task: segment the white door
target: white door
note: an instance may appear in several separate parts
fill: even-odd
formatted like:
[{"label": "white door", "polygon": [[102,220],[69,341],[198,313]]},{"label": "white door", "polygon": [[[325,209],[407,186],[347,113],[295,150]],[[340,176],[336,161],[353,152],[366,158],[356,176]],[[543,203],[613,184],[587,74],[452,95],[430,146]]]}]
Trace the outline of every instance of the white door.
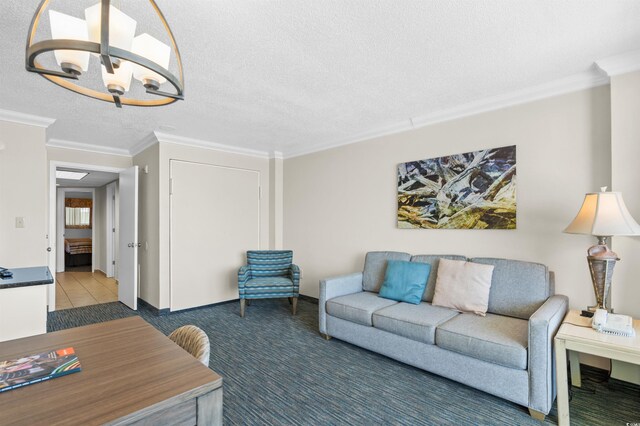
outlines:
[{"label": "white door", "polygon": [[170,239],[171,267],[171,311],[179,310],[221,302],[238,298],[237,269],[245,263],[245,251],[260,248],[260,174],[256,171],[171,160],[171,235]]},{"label": "white door", "polygon": [[137,310],[138,252],[138,167],[134,166],[120,173],[119,182],[119,249],[118,288],[118,299],[123,303],[132,309]]},{"label": "white door", "polygon": [[115,208],[116,204],[115,199],[115,190],[116,182],[111,182],[106,189],[106,237],[106,273],[107,277],[114,277],[115,275],[116,243],[116,219]]}]

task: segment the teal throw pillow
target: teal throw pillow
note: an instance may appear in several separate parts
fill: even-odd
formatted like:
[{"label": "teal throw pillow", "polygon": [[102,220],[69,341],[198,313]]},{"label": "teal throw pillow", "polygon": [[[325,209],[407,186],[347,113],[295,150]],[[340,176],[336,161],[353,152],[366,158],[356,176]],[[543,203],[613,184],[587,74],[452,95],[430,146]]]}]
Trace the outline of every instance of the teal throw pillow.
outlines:
[{"label": "teal throw pillow", "polygon": [[419,304],[421,300],[426,287],[432,265],[425,263],[404,261],[388,260],[384,281],[379,292],[379,296],[388,299],[414,304]]}]

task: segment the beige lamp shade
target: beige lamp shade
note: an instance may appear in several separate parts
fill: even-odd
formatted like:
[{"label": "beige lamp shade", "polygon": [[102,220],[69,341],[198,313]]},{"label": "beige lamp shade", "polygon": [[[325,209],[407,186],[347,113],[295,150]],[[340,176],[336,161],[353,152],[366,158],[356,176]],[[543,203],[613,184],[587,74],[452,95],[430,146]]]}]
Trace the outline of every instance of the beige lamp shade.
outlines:
[{"label": "beige lamp shade", "polygon": [[627,236],[640,235],[640,226],[633,218],[629,212],[624,202],[620,192],[605,192],[606,188],[602,188],[603,192],[591,193],[587,193],[582,206],[577,215],[574,219],[564,231],[565,233],[580,234],[584,234],[598,236]]}]

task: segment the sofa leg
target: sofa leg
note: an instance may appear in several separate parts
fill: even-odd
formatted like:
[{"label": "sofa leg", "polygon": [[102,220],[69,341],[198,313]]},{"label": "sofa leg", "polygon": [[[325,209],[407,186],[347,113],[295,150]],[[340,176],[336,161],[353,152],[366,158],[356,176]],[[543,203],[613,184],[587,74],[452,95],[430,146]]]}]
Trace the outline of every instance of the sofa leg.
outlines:
[{"label": "sofa leg", "polygon": [[251,305],[251,299],[245,299],[246,301],[246,305],[249,306]]},{"label": "sofa leg", "polygon": [[298,298],[296,297],[294,297],[290,300],[292,300],[292,315],[296,315],[297,305]]},{"label": "sofa leg", "polygon": [[243,317],[245,316],[245,307],[246,299],[240,299],[240,316]]},{"label": "sofa leg", "polygon": [[321,336],[326,340],[330,340],[332,337],[330,335],[321,333]]},{"label": "sofa leg", "polygon": [[541,412],[534,410],[531,408],[529,408],[529,410],[530,416],[536,420],[540,421],[544,421],[545,417],[545,414]]}]

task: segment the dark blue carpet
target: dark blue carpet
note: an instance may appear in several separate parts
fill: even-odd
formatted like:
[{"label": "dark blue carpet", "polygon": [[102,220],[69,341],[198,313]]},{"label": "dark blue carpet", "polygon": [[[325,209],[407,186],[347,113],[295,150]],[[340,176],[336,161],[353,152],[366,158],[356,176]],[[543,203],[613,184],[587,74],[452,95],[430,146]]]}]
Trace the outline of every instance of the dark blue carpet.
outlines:
[{"label": "dark blue carpet", "polygon": [[[317,305],[300,299],[297,315],[292,317],[287,299],[253,300],[245,318],[240,318],[238,302],[157,317],[144,306],[137,313],[117,302],[49,313],[49,332],[138,314],[165,334],[184,324],[194,324],[207,332],[211,342],[210,368],[224,377],[224,418],[226,424],[313,425],[539,425],[523,407],[335,339],[326,342],[317,332]],[[628,422],[640,422],[640,391],[637,386],[608,382],[599,370],[583,368],[584,388],[574,391],[571,407],[572,425],[624,425]],[[544,423],[555,424],[558,418],[554,408]]]}]

